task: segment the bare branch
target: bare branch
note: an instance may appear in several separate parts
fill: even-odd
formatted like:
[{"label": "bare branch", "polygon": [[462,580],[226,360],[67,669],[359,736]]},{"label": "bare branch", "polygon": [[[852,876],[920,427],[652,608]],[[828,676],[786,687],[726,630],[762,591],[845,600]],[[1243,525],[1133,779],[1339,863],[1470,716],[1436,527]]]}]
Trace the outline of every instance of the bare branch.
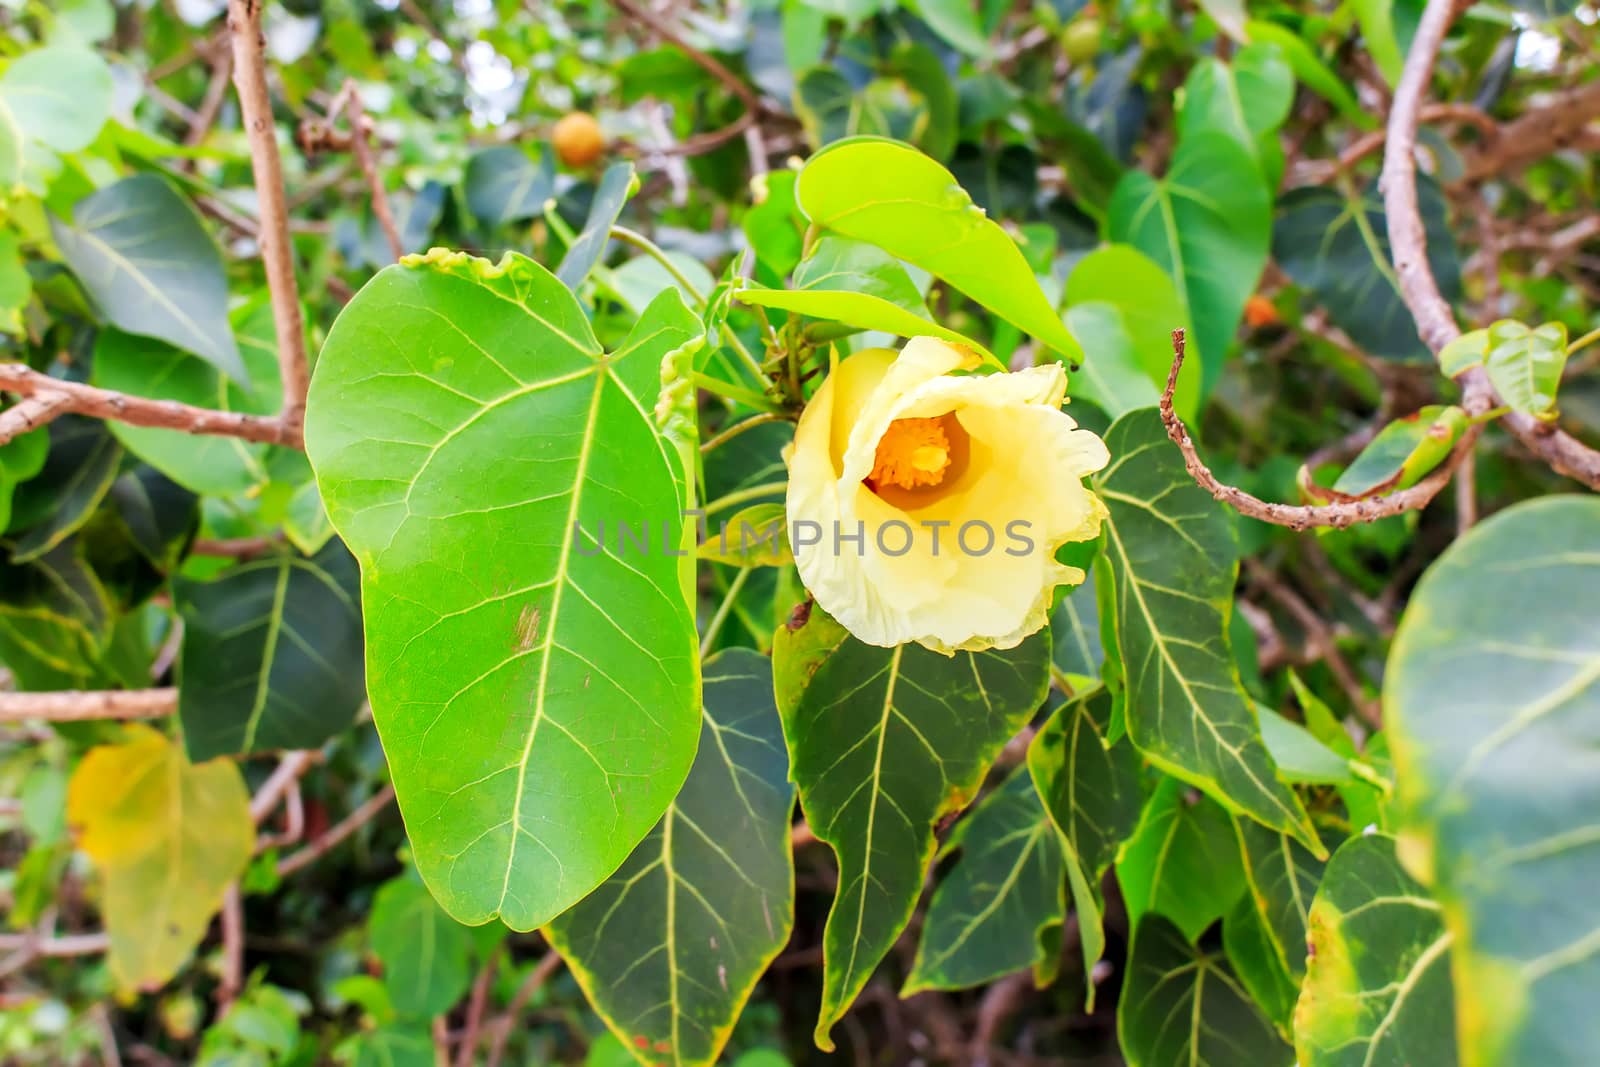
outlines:
[{"label": "bare branch", "polygon": [[1584,145],[1586,136],[1595,132],[1590,125],[1600,114],[1600,81],[1591,81],[1583,85],[1558,94],[1546,104],[1529,110],[1513,121],[1498,128],[1496,133],[1477,152],[1467,155],[1464,171],[1464,181],[1473,182],[1495,175],[1513,173],[1559,150]]},{"label": "bare branch", "polygon": [[308,750],[298,750],[284,753],[278,766],[252,798],[250,806],[251,817],[256,824],[263,822],[311,765],[316,756],[315,752]]},{"label": "bare branch", "polygon": [[351,147],[369,188],[373,210],[385,235],[395,262],[405,255],[405,248],[392,214],[381,176],[378,172],[368,139],[368,123],[359,91],[353,80],[348,80],[344,85],[345,107],[350,126]]},{"label": "bare branch", "polygon": [[223,953],[222,971],[216,993],[219,1017],[225,1014],[243,988],[244,976],[243,956],[244,948],[244,925],[241,897],[238,882],[229,885],[224,893],[220,913],[220,923]]},{"label": "bare branch", "polygon": [[197,538],[191,545],[191,553],[197,555],[247,560],[273,551],[281,542],[276,538],[262,536],[227,539],[213,539]]},{"label": "bare branch", "polygon": [[233,437],[251,441],[303,447],[298,428],[292,431],[276,418],[195,407],[168,400],[152,400],[55,378],[18,363],[0,363],[0,390],[26,397],[60,397],[64,406],[55,415],[68,411],[102,419],[119,421],[132,425],[169,429],[195,434]]},{"label": "bare branch", "polygon": [[233,75],[249,145],[260,216],[260,244],[274,316],[283,396],[280,418],[285,443],[301,443],[309,372],[303,324],[289,232],[286,196],[267,82],[261,26],[263,0],[228,0],[228,20],[234,59]]},{"label": "bare branch", "polygon": [[202,143],[214,125],[223,105],[231,75],[233,60],[231,51],[225,42],[214,40],[208,46],[212,53],[212,76],[199,106],[195,111],[184,139],[184,145],[196,146]]},{"label": "bare branch", "polygon": [[1425,507],[1448,484],[1454,470],[1475,443],[1482,428],[1471,425],[1443,464],[1411,487],[1376,497],[1321,505],[1290,505],[1266,502],[1238,488],[1221,483],[1198,456],[1195,445],[1173,407],[1173,396],[1184,357],[1184,330],[1173,331],[1174,359],[1160,403],[1161,417],[1171,440],[1179,447],[1191,477],[1218,500],[1228,504],[1243,515],[1299,531],[1314,527],[1345,528],[1359,522],[1369,522]]},{"label": "bare branch", "polygon": [[178,698],[176,688],[156,688],[144,690],[25,692],[0,693],[0,722],[43,720],[58,722],[110,719],[140,719],[167,716],[176,713]]},{"label": "bare branch", "polygon": [[1251,580],[1255,583],[1294,618],[1306,635],[1309,654],[1320,657],[1362,718],[1375,729],[1382,729],[1381,706],[1367,694],[1366,686],[1352,668],[1339,649],[1332,629],[1300,595],[1279,579],[1273,571],[1254,559],[1246,559],[1246,564]]},{"label": "bare branch", "polygon": [[7,443],[16,437],[45,425],[71,410],[71,399],[64,394],[57,392],[41,392],[24,399],[0,414],[0,444]]},{"label": "bare branch", "polygon": [[456,1067],[471,1067],[475,1062],[483,1017],[494,975],[499,965],[498,945],[488,956],[472,986],[455,1063]]},{"label": "bare branch", "polygon": [[278,862],[277,873],[282,878],[311,864],[341,843],[361,827],[387,808],[394,801],[395,793],[393,784],[387,784],[345,818],[301,849]]},{"label": "bare branch", "polygon": [[[1416,322],[1421,338],[1435,354],[1461,334],[1449,305],[1441,295],[1427,259],[1426,236],[1417,201],[1414,151],[1420,110],[1442,42],[1461,5],[1458,0],[1429,0],[1415,35],[1390,112],[1381,180],[1388,229],[1401,295]],[[1600,454],[1552,425],[1513,411],[1500,420],[1527,447],[1556,470],[1600,490]],[[1470,369],[1459,376],[1465,391],[1463,406],[1474,415],[1482,415],[1500,403],[1482,367]],[[1589,86],[1600,95],[1600,82]]]},{"label": "bare branch", "polygon": [[495,1030],[486,1067],[499,1067],[503,1057],[506,1043],[526,1005],[538,991],[562,965],[562,959],[554,950],[550,950],[540,961],[515,993],[504,1014],[496,1020]]}]

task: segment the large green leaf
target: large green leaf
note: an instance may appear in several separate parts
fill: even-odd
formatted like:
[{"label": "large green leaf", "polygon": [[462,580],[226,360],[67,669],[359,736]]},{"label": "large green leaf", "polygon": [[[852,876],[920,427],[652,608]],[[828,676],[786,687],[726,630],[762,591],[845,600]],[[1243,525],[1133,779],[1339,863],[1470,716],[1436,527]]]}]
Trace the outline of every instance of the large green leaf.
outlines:
[{"label": "large green leaf", "polygon": [[771,661],[749,649],[730,649],[706,662],[700,745],[689,777],[664,817],[609,880],[546,928],[546,933],[612,1031],[651,1065],[707,1065],[715,1063],[757,980],[788,939],[793,920],[793,869],[789,843],[794,793],[773,693]]},{"label": "large green leaf", "polygon": [[[1131,411],[1156,404],[1159,396],[1157,387],[1144,373],[1134,341],[1118,308],[1104,301],[1093,301],[1070,306],[1065,315],[1068,326],[1092,356],[1072,378],[1072,395],[1091,401],[1112,419]],[[1194,407],[1199,397],[1191,390],[1185,396],[1186,406]]]},{"label": "large green leaf", "polygon": [[1250,896],[1242,894],[1223,919],[1222,936],[1224,951],[1240,982],[1279,1032],[1287,1038],[1292,1038],[1293,1014],[1301,986],[1289,974],[1281,961],[1281,953]]},{"label": "large green leaf", "polygon": [[[1450,974],[1451,934],[1446,931],[1437,903],[1400,866],[1392,837],[1373,834],[1352,838],[1337,851],[1329,863],[1310,910],[1310,951],[1306,975],[1295,1013],[1295,1044],[1303,1067],[1371,1067],[1378,1064],[1457,1064],[1454,1000]],[[1584,1062],[1578,1060],[1514,1061],[1521,1063]]]},{"label": "large green leaf", "polygon": [[368,926],[371,947],[383,966],[385,983],[395,1010],[403,1016],[430,1017],[446,1012],[464,994],[470,979],[469,962],[471,932],[444,912],[420,882],[405,874],[386,883],[374,896]]},{"label": "large green leaf", "polygon": [[1066,906],[1061,844],[1026,768],[1017,770],[959,823],[943,851],[960,850],[959,858],[940,882],[930,902],[912,968],[901,995],[906,996],[925,989],[960,989],[980,985],[1029,966],[1041,984],[1055,975],[1060,957],[1060,933]]},{"label": "large green leaf", "polygon": [[180,714],[187,751],[194,760],[222,754],[317,747],[349,726],[365,697],[357,565],[343,544],[335,540],[313,559],[284,551],[238,565],[207,581],[181,579],[173,583],[173,599],[185,623],[180,666]]},{"label": "large green leaf", "polygon": [[816,609],[796,630],[781,629],[774,647],[774,668],[785,737],[802,807],[815,834],[834,849],[840,866],[839,889],[826,923],[823,1002],[814,1038],[821,1049],[832,1050],[829,1034],[909,920],[934,851],[936,822],[969,803],[997,752],[1038,707],[1048,686],[1048,633],[1036,634],[1015,649],[943,656],[914,644],[885,649],[858,642]]},{"label": "large green leaf", "polygon": [[1239,50],[1228,63],[1210,56],[1197,62],[1186,80],[1177,125],[1180,138],[1208,130],[1224,133],[1256,159],[1269,188],[1276,188],[1283,165],[1283,154],[1272,135],[1287,119],[1294,96],[1295,76],[1276,45],[1269,43],[1253,43]]},{"label": "large green leaf", "polygon": [[1226,808],[1293,835],[1317,854],[1325,853],[1297,797],[1283,784],[1262,741],[1256,711],[1240,685],[1227,636],[1239,552],[1231,516],[1191,479],[1157,412],[1144,410],[1120,418],[1105,435],[1113,464],[1098,476],[1096,490],[1108,508],[1107,549],[1099,564],[1115,615],[1111,627],[1125,673],[1125,719],[1132,742],[1158,767],[1210,793]]},{"label": "large green leaf", "polygon": [[880,139],[859,138],[836,143],[814,155],[803,169],[796,187],[797,203],[814,225],[868,242],[936,276],[1075,364],[1083,362],[1083,352],[1041,291],[1032,270],[1011,238],[976,205],[947,169],[910,146]]},{"label": "large green leaf", "polygon": [[[1427,354],[1414,322],[1399,293],[1382,199],[1375,178],[1357,199],[1327,185],[1292,189],[1280,197],[1273,237],[1273,258],[1296,283],[1306,288],[1359,347],[1372,354],[1393,359]],[[1460,268],[1443,194],[1437,184],[1425,176],[1418,176],[1418,199],[1430,267],[1444,297],[1450,301],[1460,297]]]},{"label": "large green leaf", "polygon": [[1226,914],[1246,887],[1237,841],[1227,813],[1217,804],[1173,778],[1163,778],[1145,805],[1138,825],[1117,856],[1117,876],[1130,922],[1135,925],[1147,911],[1165,915],[1187,938],[1196,939],[1219,918]]},{"label": "large green leaf", "polygon": [[1457,540],[1426,572],[1403,616],[1389,657],[1383,710],[1397,774],[1400,854],[1409,870],[1432,889],[1455,941],[1454,958],[1462,1063],[1468,1066],[1588,1063],[1600,1041],[1600,1017],[1588,1009],[1600,978],[1600,820],[1600,775],[1592,758],[1600,715],[1600,631],[1593,622],[1600,591],[1600,498],[1555,495],[1502,511]]},{"label": "large green leaf", "polygon": [[1131,1067],[1286,1067],[1293,1062],[1293,1053],[1251,1000],[1221,952],[1198,949],[1168,920],[1153,912],[1140,919],[1134,933],[1118,1011],[1118,1034],[1122,1053]]},{"label": "large green leaf", "polygon": [[673,289],[657,297],[618,352],[603,355],[571,291],[533,261],[511,253],[496,266],[458,253],[405,258],[370,281],[336,321],[316,367],[307,413],[307,446],[331,520],[361,564],[369,691],[419,870],[448,912],[475,925],[498,915],[516,930],[543,925],[609,876],[660,818],[688,771],[698,734],[699,676],[694,623],[680,585],[679,560],[666,552],[618,550],[617,524],[643,524],[664,538],[681,525],[682,485],[650,414],[664,356],[699,341],[702,329]]},{"label": "large green leaf", "polygon": [[70,227],[52,217],[50,226],[63,257],[99,309],[113,325],[128,332],[158,338],[197,355],[240,384],[251,382],[229,325],[227,285],[221,255],[195,208],[161,176],[143,174],[119,180],[76,203]]},{"label": "large green leaf", "polygon": [[[1104,953],[1103,902],[1100,887],[1104,875],[1139,822],[1143,798],[1140,761],[1131,744],[1123,742],[1107,746],[1105,732],[1111,709],[1110,695],[1101,689],[1091,696],[1059,705],[1031,743],[1027,758],[1029,772],[1064,846],[1067,873],[1077,917],[1086,976]],[[1088,982],[1089,1010],[1093,1010],[1095,983]]]},{"label": "large green leaf", "polygon": [[[1146,255],[1127,245],[1106,245],[1084,256],[1068,276],[1064,294],[1070,323],[1079,308],[1103,303],[1116,307],[1131,350],[1131,363],[1141,369],[1150,386],[1150,401],[1139,406],[1153,406],[1168,377],[1172,359],[1171,332],[1181,327],[1192,333],[1188,312],[1170,275]],[[1181,416],[1191,421],[1199,411],[1203,361],[1190,358],[1181,370],[1173,404]],[[1107,376],[1112,373],[1086,365],[1083,373],[1073,379],[1073,393],[1078,393],[1086,377]],[[1115,411],[1095,393],[1104,394],[1106,389],[1090,384],[1097,392],[1085,393],[1114,419],[1129,410]],[[1126,404],[1138,398],[1137,387],[1130,386],[1116,391]],[[1101,349],[1091,343],[1086,350],[1097,360],[1101,360]]]},{"label": "large green leaf", "polygon": [[1066,674],[1092,679],[1098,678],[1104,658],[1093,571],[1082,584],[1069,590],[1052,612],[1050,621],[1053,644],[1052,662],[1056,668]]},{"label": "large green leaf", "polygon": [[1110,239],[1134,246],[1167,271],[1176,283],[1202,360],[1207,388],[1216,383],[1247,300],[1255,290],[1267,258],[1272,232],[1271,200],[1261,172],[1251,155],[1226,135],[1204,129],[1181,139],[1165,177],[1159,180],[1139,171],[1128,171],[1119,182],[1109,206],[1108,223]]},{"label": "large green leaf", "polygon": [[[270,301],[263,294],[232,312],[230,319],[254,388],[248,392],[202,360],[166,343],[108,328],[97,332],[91,381],[100,387],[157,400],[169,400],[200,407],[265,416],[276,414],[282,398]],[[269,446],[229,437],[202,435],[110,422],[110,431],[128,450],[191,490],[203,493],[228,494],[245,491],[268,480],[265,458]]]}]

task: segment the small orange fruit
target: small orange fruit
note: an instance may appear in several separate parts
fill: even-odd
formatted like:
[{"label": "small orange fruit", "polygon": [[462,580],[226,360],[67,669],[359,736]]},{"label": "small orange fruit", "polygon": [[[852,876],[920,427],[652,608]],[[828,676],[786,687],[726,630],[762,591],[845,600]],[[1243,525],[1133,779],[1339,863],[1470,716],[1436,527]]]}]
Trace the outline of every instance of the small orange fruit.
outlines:
[{"label": "small orange fruit", "polygon": [[586,167],[599,159],[605,149],[605,140],[598,123],[593,116],[585,112],[572,112],[561,118],[553,128],[552,141],[559,158],[564,166],[571,168]]},{"label": "small orange fruit", "polygon": [[1281,322],[1281,318],[1274,304],[1267,298],[1259,294],[1255,294],[1248,299],[1244,312],[1245,321],[1253,330]]}]

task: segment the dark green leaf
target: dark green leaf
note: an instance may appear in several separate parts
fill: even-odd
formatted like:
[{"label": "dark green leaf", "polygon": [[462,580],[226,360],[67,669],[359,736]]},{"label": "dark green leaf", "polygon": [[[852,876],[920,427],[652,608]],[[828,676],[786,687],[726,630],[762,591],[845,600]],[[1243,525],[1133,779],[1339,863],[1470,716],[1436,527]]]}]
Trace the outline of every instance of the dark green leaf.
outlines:
[{"label": "dark green leaf", "polygon": [[1052,662],[1057,669],[1067,674],[1093,679],[1099,677],[1104,657],[1093,572],[1091,571],[1083,584],[1070,590],[1053,611],[1050,624],[1053,641]]},{"label": "dark green leaf", "polygon": [[474,216],[491,226],[536,217],[543,213],[545,203],[555,195],[554,153],[545,150],[536,164],[519,146],[503,145],[481,150],[468,160],[462,182],[468,208]]},{"label": "dark green leaf", "polygon": [[1237,565],[1237,536],[1229,514],[1190,478],[1156,411],[1144,410],[1119,418],[1105,437],[1113,462],[1098,478],[1096,488],[1111,514],[1101,573],[1110,584],[1119,659],[1126,673],[1125,718],[1132,742],[1157,766],[1208,792],[1227,808],[1292,834],[1319,854],[1322,848],[1298,799],[1278,778],[1276,767],[1262,741],[1256,713],[1239,682],[1227,636]]},{"label": "dark green leaf", "polygon": [[610,165],[602,177],[590,206],[587,221],[568,249],[555,274],[570,289],[576,291],[602,257],[614,225],[627,199],[638,186],[632,163],[622,162]]},{"label": "dark green leaf", "polygon": [[1243,894],[1223,920],[1222,936],[1226,955],[1241,984],[1280,1033],[1287,1038],[1292,1036],[1293,1017],[1300,986],[1286,971],[1276,946],[1250,896]]},{"label": "dark green leaf", "polygon": [[71,540],[27,564],[0,561],[0,660],[14,673],[19,690],[91,688],[98,674],[96,667],[109,641],[111,622],[108,598],[96,575],[84,563],[76,545]]},{"label": "dark green leaf", "polygon": [[[1375,179],[1356,200],[1334,188],[1321,186],[1292,189],[1279,199],[1277,225],[1273,232],[1273,256],[1295,282],[1309,290],[1336,323],[1365,351],[1388,358],[1405,358],[1427,354],[1413,320],[1399,294],[1382,200]],[[1435,181],[1419,174],[1417,192],[1430,266],[1445,300],[1460,298],[1460,269],[1443,195]]]},{"label": "dark green leaf", "polygon": [[[1101,880],[1139,821],[1143,798],[1138,755],[1129,743],[1107,744],[1105,734],[1111,710],[1110,695],[1102,691],[1058,706],[1030,744],[1027,761],[1030,774],[1064,846],[1066,867],[1079,927],[1085,974],[1089,974],[1103,954],[1105,941],[1102,920]],[[1093,1010],[1095,983],[1087,987],[1089,1010]]]},{"label": "dark green leaf", "polygon": [[50,447],[41,473],[18,488],[13,498],[12,529],[22,531],[11,553],[17,563],[35,559],[55,548],[87,522],[115,481],[124,453],[103,422],[83,416],[66,415],[49,424]]},{"label": "dark green leaf", "polygon": [[802,807],[815,834],[834,849],[840,864],[839,889],[826,923],[823,1003],[814,1038],[824,1051],[833,1048],[829,1033],[909,921],[934,851],[936,822],[969,802],[998,751],[1038,707],[1048,685],[1048,634],[1037,634],[1013,650],[942,655],[913,644],[886,649],[857,642],[815,608],[798,631],[781,630],[773,652],[779,705]]},{"label": "dark green leaf", "polygon": [[1269,830],[1250,820],[1235,818],[1233,823],[1242,857],[1249,897],[1261,921],[1275,955],[1284,972],[1297,982],[1305,975],[1308,912],[1325,864],[1288,836]]},{"label": "dark green leaf", "polygon": [[1057,971],[1060,946],[1059,931],[1065,912],[1062,847],[1026,769],[1018,769],[959,823],[943,850],[960,849],[960,856],[937,886],[930,902],[912,968],[900,995],[905,996],[927,989],[961,989],[979,985],[1031,966],[1038,982],[1048,981]]},{"label": "dark green leaf", "polygon": [[343,544],[334,540],[315,558],[307,559],[285,551],[244,563],[209,581],[176,580],[172,594],[184,622],[180,669],[180,712],[186,750],[196,762],[223,754],[314,748],[348,727],[365,698],[357,566]]},{"label": "dark green leaf", "polygon": [[1257,1008],[1220,952],[1196,949],[1182,931],[1158,914],[1147,914],[1139,922],[1135,930],[1118,1011],[1118,1037],[1129,1067],[1286,1067],[1293,1062],[1293,1053]]},{"label": "dark green leaf", "polygon": [[787,941],[793,920],[793,872],[789,841],[794,792],[773,693],[771,661],[747,649],[730,649],[713,657],[705,664],[705,693],[699,750],[685,784],[664,817],[611,878],[573,908],[554,920],[545,930],[602,1017],[623,1042],[648,1051],[650,1061],[677,1066],[714,1064],[758,978]]},{"label": "dark green leaf", "polygon": [[64,259],[108,321],[129,333],[157,338],[197,355],[237,382],[251,383],[229,325],[227,287],[221,254],[194,207],[162,177],[142,173],[105,187],[75,204],[71,227],[51,218],[52,232]]}]

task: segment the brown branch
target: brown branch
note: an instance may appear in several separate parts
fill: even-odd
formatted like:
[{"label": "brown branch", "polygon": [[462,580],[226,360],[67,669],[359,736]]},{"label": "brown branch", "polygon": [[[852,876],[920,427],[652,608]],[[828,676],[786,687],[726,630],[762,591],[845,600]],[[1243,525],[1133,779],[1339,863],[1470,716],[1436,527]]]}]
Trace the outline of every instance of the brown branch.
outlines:
[{"label": "brown branch", "polygon": [[250,150],[260,218],[260,245],[274,317],[283,399],[279,418],[285,443],[301,444],[309,373],[303,323],[289,231],[285,189],[267,83],[261,26],[263,0],[228,0],[228,24],[232,39],[234,79]]},{"label": "brown branch", "polygon": [[1280,580],[1271,570],[1252,558],[1244,561],[1252,581],[1292,616],[1306,634],[1309,653],[1320,657],[1362,718],[1375,729],[1382,729],[1381,709],[1377,701],[1369,697],[1366,687],[1339,650],[1333,631],[1300,595]]},{"label": "brown branch", "polygon": [[4,444],[23,434],[39,428],[71,410],[71,399],[61,392],[41,392],[20,401],[0,414],[0,444]]},{"label": "brown branch", "polygon": [[219,1018],[225,1015],[243,988],[244,974],[243,956],[245,936],[241,897],[238,882],[229,885],[223,895],[220,917],[223,955],[221,976],[216,991]]},{"label": "brown branch", "polygon": [[177,690],[173,688],[156,688],[144,690],[25,692],[0,693],[0,723],[38,719],[57,722],[112,719],[137,719],[167,716],[176,713],[178,700]]},{"label": "brown branch", "polygon": [[[1414,153],[1422,98],[1427,91],[1442,42],[1460,7],[1460,0],[1429,0],[1413,39],[1389,117],[1383,167],[1380,182],[1401,295],[1417,324],[1420,337],[1435,354],[1461,334],[1451,309],[1439,291],[1426,255],[1426,236],[1417,201]],[[1553,426],[1526,414],[1511,411],[1500,419],[1515,437],[1557,471],[1600,490],[1600,454]],[[1482,367],[1474,367],[1460,375],[1465,391],[1463,405],[1470,414],[1482,415],[1500,402]],[[1587,87],[1600,95],[1600,82]]]},{"label": "brown branch", "polygon": [[1557,151],[1586,144],[1586,135],[1594,133],[1589,124],[1600,114],[1600,81],[1591,81],[1583,85],[1559,94],[1542,106],[1527,111],[1515,120],[1497,128],[1495,135],[1465,161],[1463,180],[1472,183],[1494,175],[1513,173]]},{"label": "brown branch", "polygon": [[[1428,123],[1449,123],[1470,125],[1479,130],[1487,142],[1492,142],[1501,135],[1501,128],[1490,115],[1473,106],[1451,103],[1433,103],[1420,110],[1420,121]],[[1377,130],[1363,135],[1344,149],[1338,156],[1338,169],[1348,171],[1362,160],[1383,148],[1387,135],[1385,130]]]},{"label": "brown branch", "polygon": [[1449,482],[1454,469],[1475,443],[1481,429],[1477,424],[1469,427],[1445,462],[1411,487],[1376,497],[1321,505],[1291,505],[1267,502],[1241,489],[1221,483],[1198,456],[1195,445],[1173,407],[1173,396],[1184,357],[1184,330],[1174,330],[1174,359],[1160,403],[1160,413],[1169,437],[1180,449],[1191,477],[1218,500],[1228,504],[1243,515],[1299,531],[1314,527],[1345,528],[1359,522],[1369,522],[1425,507]]},{"label": "brown branch", "polygon": [[215,539],[197,538],[192,544],[190,550],[191,554],[205,556],[230,558],[246,560],[271,552],[282,542],[277,538],[262,536],[227,539]]},{"label": "brown branch", "polygon": [[2,363],[0,367],[0,390],[25,397],[58,396],[65,398],[65,406],[61,410],[133,425],[176,430],[194,434],[234,437],[251,441],[303,447],[298,429],[292,431],[277,418],[195,407],[173,401],[148,399],[55,378],[18,363]]},{"label": "brown branch", "polygon": [[57,936],[50,936],[47,932],[31,931],[21,933],[0,933],[0,950],[9,953],[0,963],[0,978],[21,970],[38,958],[64,958],[102,953],[109,949],[109,936],[103,933]]},{"label": "brown branch", "polygon": [[278,766],[252,798],[250,808],[252,820],[258,825],[270,814],[311,765],[316,754],[308,749],[286,752],[281,758]]},{"label": "brown branch", "polygon": [[454,1067],[471,1067],[475,1061],[483,1017],[493,979],[499,963],[499,946],[490,952],[472,986]]},{"label": "brown branch", "polygon": [[538,991],[562,965],[562,958],[552,949],[540,961],[516,991],[505,1013],[497,1019],[486,1067],[499,1067],[503,1057],[507,1041],[526,1005]]},{"label": "brown branch", "polygon": [[395,793],[392,783],[386,785],[342,820],[301,849],[279,861],[276,869],[279,876],[284,877],[303,869],[330,851],[387,808],[394,801]]},{"label": "brown branch", "polygon": [[223,41],[213,41],[212,75],[200,104],[196,109],[183,143],[188,146],[197,146],[204,141],[217,119],[225,100],[232,70],[233,59],[231,51]]},{"label": "brown branch", "polygon": [[349,121],[351,146],[368,186],[373,210],[385,235],[395,262],[405,255],[405,247],[395,222],[381,176],[378,172],[368,138],[369,126],[360,94],[353,80],[347,80],[344,87],[346,113]]}]

